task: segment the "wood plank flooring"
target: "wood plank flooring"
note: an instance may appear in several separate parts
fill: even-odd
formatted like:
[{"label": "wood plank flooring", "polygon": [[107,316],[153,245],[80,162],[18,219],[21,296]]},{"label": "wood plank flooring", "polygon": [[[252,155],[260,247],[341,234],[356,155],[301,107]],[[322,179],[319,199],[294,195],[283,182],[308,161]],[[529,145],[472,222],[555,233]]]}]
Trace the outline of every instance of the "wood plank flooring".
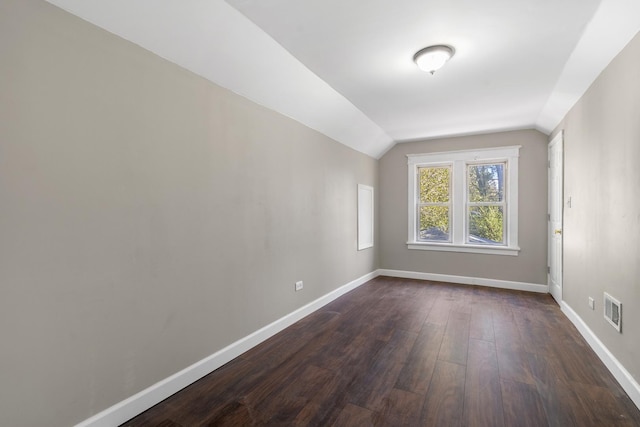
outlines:
[{"label": "wood plank flooring", "polygon": [[378,277],[326,306],[123,425],[168,427],[215,426],[498,426],[640,426],[640,412],[586,343],[549,295],[385,277]]}]

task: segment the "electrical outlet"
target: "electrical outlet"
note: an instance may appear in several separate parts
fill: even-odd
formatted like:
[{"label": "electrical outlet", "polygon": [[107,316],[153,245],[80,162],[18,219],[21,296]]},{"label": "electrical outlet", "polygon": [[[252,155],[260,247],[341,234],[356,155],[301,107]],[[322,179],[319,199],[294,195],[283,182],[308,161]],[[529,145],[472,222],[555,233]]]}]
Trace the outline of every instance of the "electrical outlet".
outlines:
[{"label": "electrical outlet", "polygon": [[589,307],[593,310],[595,309],[595,303],[594,298],[589,297],[588,300]]},{"label": "electrical outlet", "polygon": [[297,281],[295,284],[295,291],[299,291],[303,289],[303,281]]}]

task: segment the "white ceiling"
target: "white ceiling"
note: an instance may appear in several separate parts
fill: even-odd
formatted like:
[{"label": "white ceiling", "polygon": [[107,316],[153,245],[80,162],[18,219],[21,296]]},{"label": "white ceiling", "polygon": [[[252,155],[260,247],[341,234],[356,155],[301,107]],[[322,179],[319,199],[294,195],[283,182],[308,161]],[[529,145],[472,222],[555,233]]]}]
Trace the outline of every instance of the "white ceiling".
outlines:
[{"label": "white ceiling", "polygon": [[[609,62],[640,29],[640,0],[226,0],[46,0],[241,95],[299,121],[356,150],[377,158],[397,142],[447,136],[526,128],[536,128],[549,134]],[[451,44],[457,55],[432,77],[418,70],[411,58],[416,51],[431,44]]]}]

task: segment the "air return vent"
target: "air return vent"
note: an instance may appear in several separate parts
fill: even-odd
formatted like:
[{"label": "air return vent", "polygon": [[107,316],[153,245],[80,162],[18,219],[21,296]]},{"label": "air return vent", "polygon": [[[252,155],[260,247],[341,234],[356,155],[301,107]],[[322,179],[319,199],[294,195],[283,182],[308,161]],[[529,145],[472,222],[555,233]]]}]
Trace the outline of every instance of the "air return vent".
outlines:
[{"label": "air return vent", "polygon": [[604,295],[604,316],[607,321],[619,332],[621,332],[621,303],[617,300],[605,292]]}]

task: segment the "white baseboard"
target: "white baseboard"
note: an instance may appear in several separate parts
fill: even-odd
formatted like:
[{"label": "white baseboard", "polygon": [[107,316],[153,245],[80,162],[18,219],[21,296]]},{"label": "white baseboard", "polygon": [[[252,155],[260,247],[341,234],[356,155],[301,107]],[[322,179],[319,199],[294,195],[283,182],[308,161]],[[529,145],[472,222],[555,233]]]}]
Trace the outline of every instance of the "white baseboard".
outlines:
[{"label": "white baseboard", "polygon": [[511,281],[451,275],[407,271],[384,269],[377,270],[379,276],[380,275],[403,278],[446,282],[482,286],[542,293],[548,293],[549,289],[548,285]]},{"label": "white baseboard", "polygon": [[609,370],[625,391],[629,396],[636,406],[640,409],[640,385],[599,339],[576,312],[564,301],[560,305],[562,311],[576,327],[583,337]]},{"label": "white baseboard", "polygon": [[379,269],[352,281],[306,305],[283,317],[186,368],[76,425],[76,427],[111,427],[119,425],[138,415],[175,393],[215,370],[294,323],[355,288],[380,275],[415,279],[457,283],[536,292],[548,292],[548,286],[528,283],[458,276],[383,269]]},{"label": "white baseboard", "polygon": [[296,322],[346,293],[356,288],[379,275],[376,270],[348,283],[283,317],[190,366],[111,407],[76,425],[76,427],[110,427],[117,426],[127,421],[201,378]]}]

